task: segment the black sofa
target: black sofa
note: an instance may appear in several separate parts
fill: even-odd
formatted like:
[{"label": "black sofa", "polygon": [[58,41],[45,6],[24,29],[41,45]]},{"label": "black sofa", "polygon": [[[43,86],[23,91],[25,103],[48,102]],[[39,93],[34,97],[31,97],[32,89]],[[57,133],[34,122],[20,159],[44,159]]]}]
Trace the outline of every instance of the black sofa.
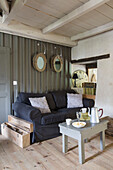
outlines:
[{"label": "black sofa", "polygon": [[[55,91],[49,92],[45,94],[37,93],[25,93],[23,92],[19,93],[19,94],[16,101],[12,106],[13,109],[16,113],[15,117],[16,116],[23,119],[28,121],[33,122],[34,132],[33,130],[32,139],[32,143],[41,141],[49,139],[56,137],[60,135],[59,130],[58,124],[61,122],[65,121],[67,117],[68,118],[75,119],[76,117],[76,112],[80,110],[82,108],[67,108],[67,93],[75,93],[75,91],[73,90],[63,90],[61,91]],[[29,99],[31,97],[44,97],[42,96],[46,96],[46,97],[51,113],[41,114],[40,110],[35,108],[31,106]],[[94,105],[94,100],[90,99],[85,99],[84,97],[83,102],[83,107],[93,107]]]}]

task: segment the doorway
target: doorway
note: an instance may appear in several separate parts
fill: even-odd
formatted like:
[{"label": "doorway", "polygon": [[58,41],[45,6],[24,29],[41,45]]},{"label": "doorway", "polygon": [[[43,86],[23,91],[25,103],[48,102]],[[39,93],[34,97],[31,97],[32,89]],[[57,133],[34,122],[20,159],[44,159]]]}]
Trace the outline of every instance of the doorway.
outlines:
[{"label": "doorway", "polygon": [[1,123],[6,122],[8,118],[8,114],[10,114],[10,48],[6,47],[0,47],[0,126],[1,124]]}]

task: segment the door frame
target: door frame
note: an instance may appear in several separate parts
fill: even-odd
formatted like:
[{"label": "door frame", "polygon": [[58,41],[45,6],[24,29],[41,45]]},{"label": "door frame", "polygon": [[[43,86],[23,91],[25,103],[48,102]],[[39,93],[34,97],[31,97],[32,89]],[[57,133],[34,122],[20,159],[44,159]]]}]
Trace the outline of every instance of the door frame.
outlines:
[{"label": "door frame", "polygon": [[11,114],[11,75],[10,71],[11,73],[10,64],[11,52],[10,54],[11,49],[8,47],[0,46],[0,50],[5,49],[5,50],[8,55],[6,64],[7,66],[7,93],[8,91],[7,96],[7,101],[6,106],[7,104],[7,109],[6,109],[8,113],[7,112],[7,116],[6,120],[8,120],[8,115]]}]

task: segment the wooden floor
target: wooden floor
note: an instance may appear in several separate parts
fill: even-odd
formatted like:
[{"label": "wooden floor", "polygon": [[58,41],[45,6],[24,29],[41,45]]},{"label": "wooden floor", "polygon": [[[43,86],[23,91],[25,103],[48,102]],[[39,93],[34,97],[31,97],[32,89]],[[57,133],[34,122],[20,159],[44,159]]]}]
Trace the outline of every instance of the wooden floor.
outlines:
[{"label": "wooden floor", "polygon": [[78,155],[78,150],[77,141],[73,140],[74,139],[69,139],[69,152],[65,154],[62,153],[61,137],[55,138],[41,143],[37,143],[30,146],[28,148],[22,149],[17,146],[2,136],[0,134],[0,170],[113,170],[113,137],[106,136],[106,147],[104,151],[105,152],[101,152],[99,147],[99,136],[98,136],[94,138],[89,142],[85,144],[85,150],[86,162],[82,165],[79,164]]}]

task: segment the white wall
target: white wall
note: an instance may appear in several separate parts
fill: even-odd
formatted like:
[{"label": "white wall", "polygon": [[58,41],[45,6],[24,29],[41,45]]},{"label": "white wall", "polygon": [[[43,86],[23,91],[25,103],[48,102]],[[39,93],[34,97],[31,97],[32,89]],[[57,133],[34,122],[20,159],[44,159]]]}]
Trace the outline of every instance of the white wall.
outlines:
[{"label": "white wall", "polygon": [[104,110],[104,116],[107,115],[113,117],[113,31],[111,31],[85,40],[80,41],[76,47],[72,48],[72,59],[76,59],[92,57],[106,54],[110,54],[110,58],[109,59],[99,60],[97,63],[98,70],[97,73],[97,88],[96,103],[95,105],[99,108],[101,108],[101,106]]},{"label": "white wall", "polygon": [[82,70],[86,72],[86,66],[84,65],[78,65],[72,64],[71,67],[71,75],[74,71],[78,70]]}]

